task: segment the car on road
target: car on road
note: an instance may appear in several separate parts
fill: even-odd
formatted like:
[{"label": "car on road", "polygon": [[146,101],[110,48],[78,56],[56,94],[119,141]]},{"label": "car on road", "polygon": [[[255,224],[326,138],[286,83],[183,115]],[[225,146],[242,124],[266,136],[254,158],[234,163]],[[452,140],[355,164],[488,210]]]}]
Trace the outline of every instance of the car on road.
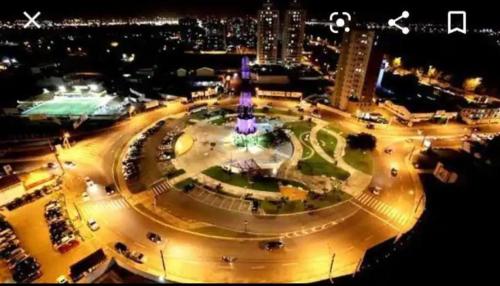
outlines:
[{"label": "car on road", "polygon": [[264,243],[264,249],[268,251],[272,251],[281,249],[284,247],[285,243],[279,240],[272,240],[274,241],[269,241]]},{"label": "car on road", "polygon": [[105,187],[105,191],[107,195],[111,195],[115,193],[116,193],[115,187],[112,185],[108,185]]},{"label": "car on road", "polygon": [[160,235],[152,232],[148,232],[146,236],[147,236],[148,240],[149,240],[157,244],[161,243],[162,241],[162,239]]},{"label": "car on road", "polygon": [[382,189],[382,188],[378,186],[374,186],[370,188],[370,192],[375,195],[377,196],[381,194],[380,193]]},{"label": "car on road", "polygon": [[60,276],[56,279],[56,281],[59,285],[60,284],[69,284],[69,281],[65,275],[62,275]]},{"label": "car on road", "polygon": [[396,168],[392,168],[391,170],[391,174],[394,178],[395,177],[398,175],[398,170]]},{"label": "car on road", "polygon": [[84,191],[82,194],[82,198],[84,201],[88,201],[89,200],[89,196],[88,192]]},{"label": "car on road", "polygon": [[92,187],[94,186],[94,182],[89,178],[91,177],[85,177],[85,182],[88,188]]},{"label": "car on road", "polygon": [[52,169],[57,169],[57,165],[55,163],[51,162],[47,163],[47,168]]},{"label": "car on road", "polygon": [[232,256],[222,256],[222,261],[230,264],[235,262],[237,259],[236,257]]},{"label": "car on road", "polygon": [[95,219],[91,218],[90,217],[87,221],[87,224],[90,230],[95,231],[99,230],[100,226],[99,225],[96,221]]},{"label": "car on road", "polygon": [[76,164],[74,162],[70,161],[65,161],[64,164],[65,167],[68,168],[72,169],[76,167]]},{"label": "car on road", "polygon": [[141,264],[145,263],[146,260],[146,256],[142,253],[137,251],[131,251],[127,256],[128,258],[137,263]]},{"label": "car on road", "polygon": [[124,254],[128,253],[128,249],[127,245],[121,242],[116,242],[114,246],[115,250],[119,253]]}]

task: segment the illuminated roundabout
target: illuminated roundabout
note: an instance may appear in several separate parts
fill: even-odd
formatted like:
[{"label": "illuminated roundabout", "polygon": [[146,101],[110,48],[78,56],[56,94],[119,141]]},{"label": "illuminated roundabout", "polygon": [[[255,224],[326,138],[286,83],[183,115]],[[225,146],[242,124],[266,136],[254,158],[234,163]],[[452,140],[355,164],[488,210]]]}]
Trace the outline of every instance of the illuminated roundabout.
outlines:
[{"label": "illuminated roundabout", "polygon": [[[321,119],[301,120],[298,115],[285,110],[255,111],[258,132],[249,137],[234,132],[238,115],[234,103],[214,109],[228,111],[222,116],[212,108],[207,118],[196,113],[189,116],[184,112],[156,118],[147,125],[143,131],[160,119],[167,121],[161,129],[146,140],[144,154],[139,163],[139,179],[126,181],[122,174],[122,161],[126,158],[128,148],[142,132],[138,133],[124,143],[116,153],[113,166],[113,181],[130,207],[112,215],[104,211],[95,215],[107,232],[101,235],[110,247],[117,241],[123,241],[146,254],[149,258],[145,264],[126,262],[146,277],[163,280],[165,275],[158,250],[162,250],[167,279],[180,282],[311,282],[353,273],[367,250],[375,245],[410,229],[418,218],[420,212],[414,213],[418,188],[408,171],[401,169],[397,179],[390,176],[391,163],[379,155],[373,156],[347,149],[342,132]],[[175,157],[169,161],[158,161],[161,142],[168,132],[172,135]],[[390,160],[404,166],[411,147],[399,142],[390,142],[401,151]],[[286,245],[282,249],[271,251],[264,249],[264,243],[279,239]],[[160,245],[156,245],[146,239],[147,232],[159,233],[166,241]],[[374,181],[385,190],[382,195],[376,196],[368,191]],[[230,256],[236,259],[232,264],[222,261],[221,256]],[[333,253],[336,260],[331,268]]]}]

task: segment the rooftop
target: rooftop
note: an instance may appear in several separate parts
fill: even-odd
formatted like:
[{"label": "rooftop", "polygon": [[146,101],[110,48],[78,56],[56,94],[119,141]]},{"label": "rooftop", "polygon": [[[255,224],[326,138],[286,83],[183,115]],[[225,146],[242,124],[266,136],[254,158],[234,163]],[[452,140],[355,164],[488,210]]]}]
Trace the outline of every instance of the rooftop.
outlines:
[{"label": "rooftop", "polygon": [[22,182],[21,181],[18,177],[17,175],[6,175],[8,176],[1,177],[0,180],[0,190],[2,190],[11,186],[12,186]]}]

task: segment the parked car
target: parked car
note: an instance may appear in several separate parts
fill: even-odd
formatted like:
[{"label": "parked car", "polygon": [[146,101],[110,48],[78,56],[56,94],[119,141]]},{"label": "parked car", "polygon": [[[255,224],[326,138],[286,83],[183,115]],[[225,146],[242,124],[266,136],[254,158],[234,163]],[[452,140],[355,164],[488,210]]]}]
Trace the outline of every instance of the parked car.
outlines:
[{"label": "parked car", "polygon": [[254,213],[258,211],[259,205],[258,201],[256,200],[252,200],[252,204],[251,211]]}]

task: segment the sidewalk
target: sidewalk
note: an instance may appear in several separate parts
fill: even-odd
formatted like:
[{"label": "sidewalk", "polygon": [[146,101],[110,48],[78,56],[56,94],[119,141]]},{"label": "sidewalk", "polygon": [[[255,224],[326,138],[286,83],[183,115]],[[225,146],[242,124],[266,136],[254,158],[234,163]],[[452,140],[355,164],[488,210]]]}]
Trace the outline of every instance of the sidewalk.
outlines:
[{"label": "sidewalk", "polygon": [[[321,120],[315,121],[316,125],[311,131],[310,140],[312,146],[315,152],[327,161],[333,164],[336,162],[338,167],[343,169],[350,173],[349,178],[345,182],[344,189],[342,190],[353,196],[356,196],[363,192],[369,185],[372,179],[372,176],[364,173],[354,168],[345,162],[343,158],[345,154],[346,142],[345,138],[332,131],[325,128],[328,124]],[[337,141],[335,149],[335,159],[328,155],[320,145],[317,138],[317,133],[322,130],[335,137]]]}]

